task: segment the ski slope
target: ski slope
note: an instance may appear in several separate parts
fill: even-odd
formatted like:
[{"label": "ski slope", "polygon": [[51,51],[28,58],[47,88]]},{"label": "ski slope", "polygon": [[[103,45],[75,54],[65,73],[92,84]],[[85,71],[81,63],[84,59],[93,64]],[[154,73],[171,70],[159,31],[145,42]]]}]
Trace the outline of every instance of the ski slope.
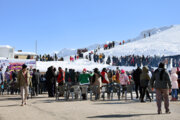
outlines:
[{"label": "ski slope", "polygon": [[133,55],[138,55],[143,56],[141,55],[150,56],[155,56],[153,55],[161,56],[165,55],[163,56],[179,55],[180,53],[180,25],[175,25],[173,26],[155,34],[150,37],[145,38],[133,41],[120,46],[121,45],[116,46],[116,47],[109,50],[105,50],[101,49],[98,53],[103,53],[107,56],[120,56]]}]

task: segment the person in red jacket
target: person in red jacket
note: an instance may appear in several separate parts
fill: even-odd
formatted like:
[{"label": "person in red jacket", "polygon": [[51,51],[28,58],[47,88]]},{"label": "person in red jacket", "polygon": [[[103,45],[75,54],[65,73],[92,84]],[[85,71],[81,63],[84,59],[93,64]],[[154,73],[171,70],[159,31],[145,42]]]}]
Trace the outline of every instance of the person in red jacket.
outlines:
[{"label": "person in red jacket", "polygon": [[109,83],[109,81],[106,68],[103,68],[102,73],[101,71],[102,79],[102,83],[107,84]]},{"label": "person in red jacket", "polygon": [[[106,68],[103,68],[102,73],[101,71],[102,81],[102,91],[106,90],[103,88],[107,86],[106,85],[110,82],[109,81]],[[110,98],[110,94],[108,92],[108,98]],[[103,98],[106,96],[102,95],[102,99]]]},{"label": "person in red jacket", "polygon": [[57,80],[59,88],[58,86],[59,94],[59,96],[63,96],[64,92],[63,86],[65,82],[64,78],[65,74],[61,67],[57,68],[59,69]]},{"label": "person in red jacket", "polygon": [[59,85],[63,85],[64,83],[64,72],[61,67],[57,68],[59,69],[57,80],[57,81]]},{"label": "person in red jacket", "polygon": [[125,44],[125,41],[123,39],[123,44]]}]

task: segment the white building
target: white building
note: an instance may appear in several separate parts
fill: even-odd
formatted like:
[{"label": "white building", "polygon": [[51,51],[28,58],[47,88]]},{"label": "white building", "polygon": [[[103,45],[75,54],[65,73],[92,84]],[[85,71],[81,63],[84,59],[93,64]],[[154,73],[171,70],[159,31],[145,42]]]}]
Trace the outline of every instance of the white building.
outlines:
[{"label": "white building", "polygon": [[36,59],[37,54],[33,52],[23,52],[20,50],[14,53],[14,58],[17,59]]},{"label": "white building", "polygon": [[2,46],[4,45],[0,45],[0,57],[9,58],[14,58],[14,48],[8,45],[6,45]]}]

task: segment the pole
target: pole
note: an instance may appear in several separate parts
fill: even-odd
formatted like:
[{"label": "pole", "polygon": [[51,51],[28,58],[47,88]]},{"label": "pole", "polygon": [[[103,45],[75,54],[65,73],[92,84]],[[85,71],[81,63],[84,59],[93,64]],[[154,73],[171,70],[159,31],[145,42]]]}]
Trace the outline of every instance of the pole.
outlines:
[{"label": "pole", "polygon": [[37,55],[37,39],[36,41],[36,51],[35,51]]}]

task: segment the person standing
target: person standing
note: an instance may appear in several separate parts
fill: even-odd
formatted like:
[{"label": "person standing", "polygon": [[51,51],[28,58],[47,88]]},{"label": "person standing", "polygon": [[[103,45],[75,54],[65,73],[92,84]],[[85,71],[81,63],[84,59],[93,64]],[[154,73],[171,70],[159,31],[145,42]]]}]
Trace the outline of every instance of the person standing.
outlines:
[{"label": "person standing", "polygon": [[10,81],[11,81],[10,77],[11,79],[10,74],[8,67],[5,72],[5,77],[4,86],[8,87],[6,88],[7,90],[7,94],[9,94],[10,90]]},{"label": "person standing", "polygon": [[65,82],[64,79],[64,75],[65,77],[64,72],[60,66],[58,69],[59,70],[57,76],[58,88],[59,88],[60,96],[63,96],[64,92],[63,86]]},{"label": "person standing", "polygon": [[[84,67],[83,72],[83,73],[79,75],[79,79],[80,85],[89,85],[90,83],[90,77],[94,75],[92,74],[87,73],[87,71]],[[83,100],[87,100],[87,94],[85,94],[86,92],[85,90],[84,93],[82,93]]]},{"label": "person standing", "polygon": [[119,81],[120,77],[120,72],[118,67],[115,74],[116,78],[116,82],[120,84],[120,79]]},{"label": "person standing", "polygon": [[0,69],[0,86],[3,82],[3,74],[1,68]]},{"label": "person standing", "polygon": [[103,68],[102,72],[101,73],[102,77],[102,81],[103,85],[107,85],[109,82],[108,76],[106,68]]},{"label": "person standing", "polygon": [[29,93],[28,89],[29,91],[30,79],[30,75],[28,69],[27,71],[27,67],[24,63],[22,66],[22,68],[18,73],[17,79],[19,87],[20,87],[21,93],[22,104],[20,105],[23,106],[27,104],[28,91]]},{"label": "person standing", "polygon": [[93,84],[92,82],[93,86],[98,86],[97,89],[96,94],[97,92],[97,95],[95,99],[97,100],[100,99],[100,90],[102,83],[100,70],[99,72],[98,68],[95,68],[94,71],[93,80]]},{"label": "person standing", "polygon": [[38,68],[37,70],[37,74],[39,79],[38,80],[38,92],[40,95],[40,86],[41,88],[40,82],[41,78],[41,74]]},{"label": "person standing", "polygon": [[109,70],[107,74],[108,76],[109,82],[112,83],[113,82],[112,79],[113,75],[112,70]]},{"label": "person standing", "polygon": [[37,97],[39,93],[39,84],[40,78],[39,80],[40,77],[36,70],[37,69],[33,69],[32,79],[32,83],[34,90],[34,91],[36,95]]},{"label": "person standing", "polygon": [[144,65],[142,72],[140,76],[140,80],[141,94],[141,99],[140,97],[141,102],[145,102],[144,99],[145,94],[146,94],[150,101],[151,103],[151,100],[148,89],[147,89],[149,84],[150,78],[149,71],[148,73],[148,68],[145,66]]},{"label": "person standing", "polygon": [[[141,68],[139,66],[133,73],[133,77],[135,84],[135,88],[136,96],[137,100],[139,98],[140,84],[140,75],[142,72]],[[141,93],[141,92],[140,91],[140,93]]]},{"label": "person standing", "polygon": [[1,67],[0,70],[0,95],[3,94],[3,75]]},{"label": "person standing", "polygon": [[171,73],[171,78],[172,88],[172,92],[171,93],[172,97],[171,101],[177,101],[178,97],[178,83],[177,79],[178,81],[177,69],[176,68],[172,68]]},{"label": "person standing", "polygon": [[45,77],[46,77],[46,81],[48,93],[49,98],[50,97],[54,97],[54,84],[55,76],[56,76],[52,65],[51,67],[49,67],[47,71]]},{"label": "person standing", "polygon": [[121,71],[120,78],[119,77],[120,83],[121,85],[123,90],[122,97],[124,96],[124,93],[127,89],[127,85],[130,84],[129,79],[129,78],[126,73],[126,71],[122,69]]},{"label": "person standing", "polygon": [[171,92],[171,87],[172,87],[169,74],[165,68],[165,67],[164,63],[160,63],[158,69],[156,69],[152,76],[151,81],[151,87],[156,89],[156,99],[158,110],[158,114],[162,114],[161,106],[162,100],[162,96],[164,101],[164,102],[167,115],[168,114],[170,114],[171,113],[169,107],[169,92]]}]

